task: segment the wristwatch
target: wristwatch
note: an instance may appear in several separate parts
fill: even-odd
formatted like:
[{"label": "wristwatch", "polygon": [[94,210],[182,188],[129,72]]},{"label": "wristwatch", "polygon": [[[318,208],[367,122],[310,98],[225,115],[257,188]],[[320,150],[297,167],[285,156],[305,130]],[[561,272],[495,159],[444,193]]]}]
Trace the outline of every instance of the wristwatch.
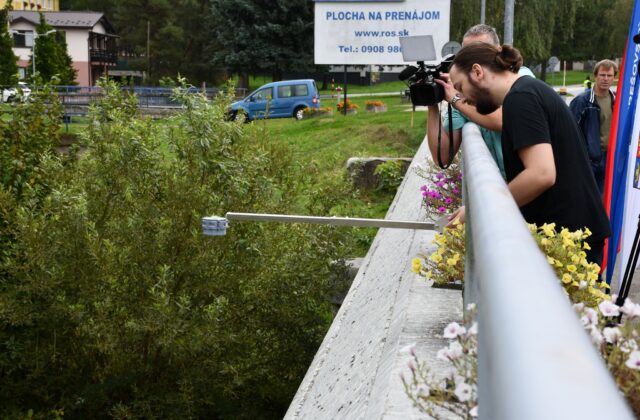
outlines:
[{"label": "wristwatch", "polygon": [[462,99],[458,92],[452,98],[450,102],[450,103],[453,107],[456,103],[457,102]]}]

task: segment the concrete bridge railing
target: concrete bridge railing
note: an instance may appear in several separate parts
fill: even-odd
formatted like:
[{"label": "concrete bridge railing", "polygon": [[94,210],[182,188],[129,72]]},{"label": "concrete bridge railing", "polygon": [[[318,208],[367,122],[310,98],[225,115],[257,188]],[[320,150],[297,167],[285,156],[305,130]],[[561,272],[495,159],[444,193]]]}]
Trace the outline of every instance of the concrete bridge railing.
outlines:
[{"label": "concrete bridge railing", "polygon": [[[452,321],[460,322],[462,314],[462,297],[460,291],[430,288],[425,279],[411,272],[411,259],[431,248],[435,232],[398,229],[380,229],[348,293],[293,400],[286,415],[286,419],[408,419],[425,417],[414,408],[405,393],[400,377],[401,372],[408,373],[407,363],[411,357],[399,351],[407,345],[415,342],[419,358],[428,361],[435,371],[448,369],[447,364],[435,358],[437,351],[448,344],[442,337],[443,328]],[[424,212],[421,208],[420,186],[424,182],[409,168],[385,219],[422,221]],[[425,141],[414,158],[414,163],[424,163],[429,151]]]}]

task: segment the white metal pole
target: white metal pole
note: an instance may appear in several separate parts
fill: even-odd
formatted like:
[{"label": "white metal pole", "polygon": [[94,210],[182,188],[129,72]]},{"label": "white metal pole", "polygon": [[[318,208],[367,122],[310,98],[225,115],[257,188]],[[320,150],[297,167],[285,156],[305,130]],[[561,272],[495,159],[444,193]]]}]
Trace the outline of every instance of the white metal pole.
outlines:
[{"label": "white metal pole", "polygon": [[225,215],[227,220],[250,221],[279,222],[296,223],[324,224],[338,226],[374,227],[383,228],[390,228],[413,229],[434,230],[436,225],[432,222],[402,221],[379,219],[358,218],[340,217],[324,217],[293,215],[270,214],[248,213],[238,213],[230,212]]}]

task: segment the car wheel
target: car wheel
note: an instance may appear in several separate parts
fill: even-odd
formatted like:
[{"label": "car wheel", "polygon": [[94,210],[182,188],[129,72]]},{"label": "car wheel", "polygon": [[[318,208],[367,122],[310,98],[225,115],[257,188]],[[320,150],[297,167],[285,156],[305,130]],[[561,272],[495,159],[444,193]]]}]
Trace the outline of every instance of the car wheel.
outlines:
[{"label": "car wheel", "polygon": [[304,111],[305,107],[297,107],[294,111],[293,113],[293,117],[298,121],[303,119],[304,117]]}]

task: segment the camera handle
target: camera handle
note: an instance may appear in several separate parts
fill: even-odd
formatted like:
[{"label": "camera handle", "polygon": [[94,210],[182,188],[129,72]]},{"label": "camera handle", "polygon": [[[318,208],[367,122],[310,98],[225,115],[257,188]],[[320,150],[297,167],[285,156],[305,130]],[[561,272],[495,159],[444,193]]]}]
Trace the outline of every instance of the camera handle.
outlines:
[{"label": "camera handle", "polygon": [[441,144],[442,122],[440,117],[439,120],[439,125],[437,143],[437,155],[438,165],[443,169],[447,169],[453,163],[454,157],[453,125],[452,118],[452,107],[451,103],[448,103],[448,123],[449,145],[449,163],[445,166],[442,162],[441,153]]}]

